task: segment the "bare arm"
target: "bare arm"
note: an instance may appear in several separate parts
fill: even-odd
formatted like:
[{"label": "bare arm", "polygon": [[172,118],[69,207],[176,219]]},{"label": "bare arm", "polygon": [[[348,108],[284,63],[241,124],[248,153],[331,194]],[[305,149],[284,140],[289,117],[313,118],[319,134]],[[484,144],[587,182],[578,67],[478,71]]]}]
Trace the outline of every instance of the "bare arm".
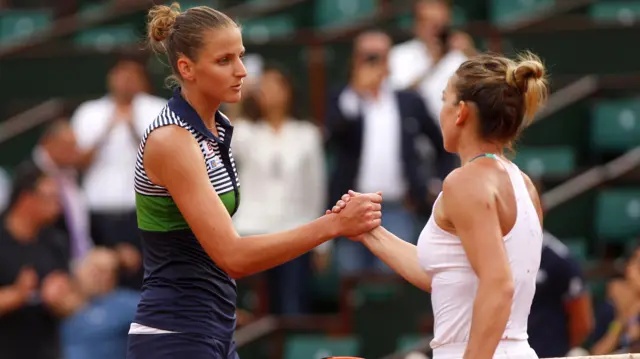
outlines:
[{"label": "bare arm", "polygon": [[18,309],[24,305],[28,298],[28,294],[23,291],[19,290],[17,287],[12,285],[13,286],[7,286],[0,288],[0,316],[11,312]]},{"label": "bare arm", "polygon": [[20,308],[25,305],[31,295],[36,288],[38,283],[38,278],[36,272],[31,268],[22,268],[18,274],[13,284],[8,286],[0,287],[0,316],[11,312]]},{"label": "bare arm", "polygon": [[592,331],[594,326],[593,312],[591,298],[588,292],[583,294],[566,302],[565,303],[565,310],[568,316],[568,322],[570,342],[571,347],[576,347],[582,345]]},{"label": "bare arm", "polygon": [[144,157],[144,166],[152,181],[167,188],[185,219],[207,253],[216,263],[232,277],[238,278],[268,269],[290,260],[335,237],[343,235],[355,235],[371,230],[380,224],[379,204],[381,197],[377,195],[364,197],[342,213],[323,216],[310,223],[291,230],[274,234],[240,237],[234,229],[231,218],[209,181],[200,150],[197,143],[188,131],[176,126],[167,126],[154,131],[147,140]]},{"label": "bare arm", "polygon": [[505,329],[511,309],[511,304],[514,292],[512,275],[504,246],[494,194],[487,189],[484,173],[471,168],[454,171],[444,182],[442,199],[445,213],[455,228],[464,248],[469,261],[479,280],[479,284],[474,304],[468,345],[463,358],[488,359],[492,358]]},{"label": "bare arm", "polygon": [[427,292],[431,292],[431,278],[419,265],[416,246],[401,239],[391,233],[382,227],[379,227],[364,235],[363,242],[368,249],[401,276],[406,280],[415,286]]},{"label": "bare arm", "polygon": [[590,351],[590,355],[605,355],[613,353],[617,348],[621,337],[624,332],[624,326],[620,319],[615,319],[610,325],[605,335],[594,344]]}]

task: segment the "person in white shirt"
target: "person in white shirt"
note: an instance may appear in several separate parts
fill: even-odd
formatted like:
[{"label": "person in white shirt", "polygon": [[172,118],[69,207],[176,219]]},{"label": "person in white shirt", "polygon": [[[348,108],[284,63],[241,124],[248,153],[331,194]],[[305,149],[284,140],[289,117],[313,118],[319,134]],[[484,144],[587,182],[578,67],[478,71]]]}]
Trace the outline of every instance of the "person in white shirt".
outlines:
[{"label": "person in white shirt", "polygon": [[[321,132],[317,126],[294,115],[294,86],[291,78],[285,70],[276,66],[266,66],[258,80],[255,96],[257,113],[245,120],[234,122],[232,150],[238,165],[239,176],[242,180],[242,205],[233,218],[238,232],[242,235],[254,235],[288,230],[308,222],[321,215],[325,211],[327,189],[324,152]],[[302,314],[307,311],[309,302],[308,283],[311,278],[311,258],[319,268],[327,264],[330,242],[317,247],[311,254],[303,255],[268,271],[272,301],[276,306],[275,311],[282,314]]]},{"label": "person in white shirt", "polygon": [[[359,238],[369,249],[408,281],[431,294],[434,317],[434,337],[431,343],[434,359],[487,359],[491,358],[534,359],[538,357],[528,343],[527,324],[535,290],[543,243],[542,210],[536,189],[532,181],[504,156],[504,152],[531,121],[548,96],[548,87],[545,77],[545,69],[537,56],[528,53],[516,61],[493,55],[480,55],[463,63],[450,80],[442,98],[443,103],[440,120],[446,150],[459,155],[463,165],[447,176],[431,217],[420,235],[417,246],[406,242],[380,227]],[[357,193],[349,192],[332,210],[337,213]]]},{"label": "person in white shirt", "polygon": [[142,278],[139,250],[140,250],[135,209],[134,172],[137,150],[144,131],[166,104],[167,100],[146,94],[147,82],[142,65],[134,59],[119,60],[108,73],[107,82],[109,93],[101,98],[82,103],[72,116],[71,121],[82,154],[81,165],[83,172],[83,188],[91,214],[92,236],[96,244],[118,249],[125,260],[128,277],[123,284],[139,290]]},{"label": "person in white shirt", "polygon": [[[329,177],[329,198],[331,203],[351,188],[359,192],[382,191],[385,195],[383,209],[384,227],[399,237],[409,240],[415,239],[417,217],[427,216],[443,179],[457,164],[457,158],[444,150],[442,135],[437,122],[431,118],[423,100],[414,91],[398,91],[388,85],[388,55],[393,42],[387,33],[376,30],[362,32],[354,40],[349,82],[329,97],[325,120],[326,148],[333,160]],[[336,241],[336,257],[341,274],[349,275],[360,272],[389,272],[389,268],[360,244],[344,239]],[[419,152],[419,144],[428,141],[433,150],[433,160]]]},{"label": "person in white shirt", "polygon": [[446,87],[448,79],[465,60],[476,53],[472,39],[468,34],[458,31],[454,33],[451,29],[452,16],[451,6],[447,0],[419,0],[415,2],[414,13],[414,39],[395,45],[391,50],[389,62],[391,83],[398,89],[414,89],[422,96],[432,117],[437,120],[442,105],[440,99],[441,93]]}]

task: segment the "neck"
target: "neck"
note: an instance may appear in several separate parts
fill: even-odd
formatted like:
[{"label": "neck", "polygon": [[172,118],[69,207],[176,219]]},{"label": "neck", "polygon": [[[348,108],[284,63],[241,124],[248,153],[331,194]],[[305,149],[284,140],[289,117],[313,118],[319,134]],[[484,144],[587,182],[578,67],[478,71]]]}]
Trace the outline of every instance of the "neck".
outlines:
[{"label": "neck", "polygon": [[28,215],[24,215],[21,210],[15,209],[8,213],[5,220],[5,224],[8,231],[18,242],[30,242],[34,240],[39,232],[40,226]]},{"label": "neck", "polygon": [[501,146],[491,143],[475,140],[477,141],[460,141],[466,144],[464,145],[460,145],[457,152],[460,158],[462,165],[466,164],[475,157],[482,154],[489,153],[500,155],[503,151]]},{"label": "neck", "polygon": [[133,100],[133,96],[118,95],[114,95],[113,98],[114,103],[115,101],[116,106],[129,106],[132,104]]},{"label": "neck", "polygon": [[273,128],[277,130],[281,128],[283,124],[287,121],[287,117],[284,111],[273,111],[269,113],[268,113],[264,116],[264,120]]},{"label": "neck", "polygon": [[422,40],[425,45],[427,49],[429,55],[434,63],[439,61],[444,54],[443,53],[443,49],[441,44],[436,40],[428,40],[430,41]]},{"label": "neck", "polygon": [[220,105],[220,101],[211,101],[197,91],[192,90],[184,86],[181,91],[183,97],[193,108],[199,116],[204,123],[206,127],[210,129],[210,130],[215,128],[215,115]]}]

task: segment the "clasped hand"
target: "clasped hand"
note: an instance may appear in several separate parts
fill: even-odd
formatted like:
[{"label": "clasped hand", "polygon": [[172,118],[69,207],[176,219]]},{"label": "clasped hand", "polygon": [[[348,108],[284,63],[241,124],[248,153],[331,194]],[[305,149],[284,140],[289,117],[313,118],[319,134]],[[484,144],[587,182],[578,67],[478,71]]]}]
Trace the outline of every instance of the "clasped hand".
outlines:
[{"label": "clasped hand", "polygon": [[351,229],[346,233],[340,234],[354,241],[361,241],[364,235],[374,229],[381,225],[381,210],[382,192],[361,194],[351,190],[346,194],[345,193],[332,209],[326,211],[325,215],[330,215],[334,214],[347,217],[353,224],[350,225]]}]

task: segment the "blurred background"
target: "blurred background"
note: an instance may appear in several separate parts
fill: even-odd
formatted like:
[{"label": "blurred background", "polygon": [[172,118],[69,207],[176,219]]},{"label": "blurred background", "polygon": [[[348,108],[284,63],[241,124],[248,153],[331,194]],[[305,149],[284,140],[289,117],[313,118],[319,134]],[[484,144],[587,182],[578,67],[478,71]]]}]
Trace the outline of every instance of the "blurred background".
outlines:
[{"label": "blurred background", "polygon": [[[242,24],[248,72],[241,104],[222,105],[235,126],[233,148],[240,172],[243,202],[233,221],[242,235],[284,230],[321,216],[347,189],[385,192],[383,225],[403,239],[415,243],[446,174],[458,165],[456,158],[444,152],[438,121],[441,92],[459,64],[478,52],[491,51],[512,56],[525,49],[537,53],[547,65],[553,91],[548,105],[516,145],[511,158],[537,183],[545,210],[545,245],[530,322],[530,342],[541,358],[634,351],[640,339],[640,251],[636,250],[640,229],[640,25],[640,0],[193,0],[180,2],[183,10],[205,4],[228,14]],[[136,308],[142,276],[140,246],[136,231],[133,168],[140,136],[172,94],[163,83],[169,71],[165,61],[144,49],[146,14],[154,0],[0,0],[0,271],[0,357],[6,359],[124,359],[128,327]],[[339,238],[281,267],[239,281],[237,342],[242,359],[317,359],[333,355],[354,355],[369,358],[426,358],[433,326],[429,295],[407,284],[369,254],[360,244]]]}]

